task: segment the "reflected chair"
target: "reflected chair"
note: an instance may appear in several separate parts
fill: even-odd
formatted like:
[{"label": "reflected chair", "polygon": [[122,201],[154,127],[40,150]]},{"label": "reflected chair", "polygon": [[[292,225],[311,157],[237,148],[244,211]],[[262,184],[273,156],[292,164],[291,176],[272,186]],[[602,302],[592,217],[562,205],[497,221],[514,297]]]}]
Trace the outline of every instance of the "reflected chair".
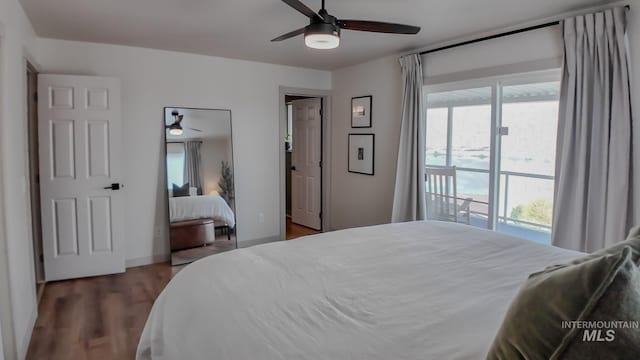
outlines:
[{"label": "reflected chair", "polygon": [[[425,177],[426,177],[426,191],[427,219],[434,220],[458,222],[464,218],[466,224],[470,224],[470,206],[473,199],[468,197],[463,199],[457,197],[456,167],[426,167]],[[460,199],[463,203],[458,203]]]}]

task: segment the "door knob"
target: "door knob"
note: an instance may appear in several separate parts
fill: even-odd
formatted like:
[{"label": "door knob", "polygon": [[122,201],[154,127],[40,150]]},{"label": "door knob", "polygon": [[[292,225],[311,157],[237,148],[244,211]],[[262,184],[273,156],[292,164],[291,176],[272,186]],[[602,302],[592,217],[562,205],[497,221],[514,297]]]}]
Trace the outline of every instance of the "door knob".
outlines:
[{"label": "door knob", "polygon": [[296,167],[294,166],[292,166],[291,169],[292,171],[296,171]]},{"label": "door knob", "polygon": [[105,189],[114,190],[120,190],[122,186],[123,187],[125,186],[119,183],[113,183],[109,186],[103,188]]}]

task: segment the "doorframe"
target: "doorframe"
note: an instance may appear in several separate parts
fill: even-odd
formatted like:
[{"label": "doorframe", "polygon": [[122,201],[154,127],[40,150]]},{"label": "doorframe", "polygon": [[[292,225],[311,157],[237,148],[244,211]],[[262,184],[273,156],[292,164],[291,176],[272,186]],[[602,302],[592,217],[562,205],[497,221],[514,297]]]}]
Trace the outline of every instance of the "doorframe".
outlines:
[{"label": "doorframe", "polygon": [[331,193],[331,143],[331,116],[332,102],[330,90],[310,89],[281,86],[279,88],[279,134],[278,139],[279,175],[278,173],[280,184],[279,189],[280,197],[280,232],[279,237],[282,241],[286,239],[286,178],[285,174],[286,168],[285,147],[284,140],[286,136],[287,120],[287,110],[285,100],[285,96],[303,96],[322,99],[322,115],[321,119],[322,123],[322,152],[321,200],[322,204],[321,209],[322,219],[321,223],[322,233],[331,229],[329,200]]},{"label": "doorframe", "polygon": [[[10,284],[7,247],[4,188],[4,159],[0,155],[0,289],[6,289],[6,291],[0,291],[0,325],[2,337],[1,339],[4,358],[9,359],[13,358],[17,356],[17,351],[15,337]],[[5,54],[5,37],[4,24],[0,21],[0,79],[4,79],[4,65],[6,61]],[[0,131],[3,130],[3,121],[4,115],[2,110],[4,107],[4,94],[6,90],[3,83],[0,80]]]},{"label": "doorframe", "polygon": [[[39,159],[38,146],[38,120],[37,97],[35,103],[35,109],[31,109],[29,105],[30,90],[38,97],[37,78],[39,72],[37,66],[27,58],[25,58],[25,82],[26,86],[25,109],[27,158],[25,163],[28,185],[28,219],[30,227],[30,233],[33,245],[34,269],[35,280],[37,289],[37,295],[38,303],[42,293],[44,284],[44,264],[41,260],[43,255],[42,250],[41,205],[39,205],[40,215],[33,209],[34,196],[34,192],[30,190],[38,191],[38,197],[40,189],[38,180],[31,171],[34,166],[39,170],[39,160],[34,164],[34,160]],[[35,89],[30,89],[30,83],[29,76],[31,74],[36,77]],[[32,122],[32,118],[35,122],[35,138],[31,130]],[[35,141],[35,157],[31,150],[31,143]],[[35,111],[35,118],[30,116],[31,110]]]}]

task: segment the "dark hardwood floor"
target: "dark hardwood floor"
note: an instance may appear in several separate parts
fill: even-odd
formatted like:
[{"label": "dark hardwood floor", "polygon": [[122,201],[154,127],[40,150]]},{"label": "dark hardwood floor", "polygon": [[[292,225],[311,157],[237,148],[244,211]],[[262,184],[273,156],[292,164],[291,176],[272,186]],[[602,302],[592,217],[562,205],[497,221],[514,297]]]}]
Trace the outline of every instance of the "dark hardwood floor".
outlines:
[{"label": "dark hardwood floor", "polygon": [[303,236],[312,235],[320,233],[319,231],[299,225],[293,223],[290,218],[287,218],[286,223],[286,240],[291,240]]},{"label": "dark hardwood floor", "polygon": [[165,263],[127,269],[126,273],[113,275],[47,283],[39,307],[39,316],[36,322],[27,357],[29,359],[134,359],[138,341],[153,302],[175,273],[182,269]]},{"label": "dark hardwood floor", "polygon": [[[166,263],[127,269],[123,274],[86,278],[46,283],[39,306],[39,312],[26,359],[81,360],[79,359],[134,359],[136,348],[149,312],[156,298],[175,274],[184,267],[173,267]],[[318,231],[294,224],[288,218],[286,229],[287,240],[319,233]]]}]

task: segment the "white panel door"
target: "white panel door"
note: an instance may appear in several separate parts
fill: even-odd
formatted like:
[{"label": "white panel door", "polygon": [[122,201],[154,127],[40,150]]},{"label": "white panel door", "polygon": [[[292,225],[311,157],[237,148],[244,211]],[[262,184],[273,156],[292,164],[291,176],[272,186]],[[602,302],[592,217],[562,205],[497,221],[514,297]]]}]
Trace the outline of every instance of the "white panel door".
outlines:
[{"label": "white panel door", "polygon": [[114,190],[120,186],[121,115],[120,110],[120,87],[118,79],[99,77],[40,74],[38,81],[39,102],[38,107],[40,167],[40,182],[42,209],[43,244],[45,279],[49,281],[122,272],[125,270],[123,219],[123,190]]},{"label": "white panel door", "polygon": [[322,102],[320,98],[307,99],[292,101],[293,142],[292,157],[292,221],[297,224],[321,231],[321,136],[322,122],[321,118]]}]

